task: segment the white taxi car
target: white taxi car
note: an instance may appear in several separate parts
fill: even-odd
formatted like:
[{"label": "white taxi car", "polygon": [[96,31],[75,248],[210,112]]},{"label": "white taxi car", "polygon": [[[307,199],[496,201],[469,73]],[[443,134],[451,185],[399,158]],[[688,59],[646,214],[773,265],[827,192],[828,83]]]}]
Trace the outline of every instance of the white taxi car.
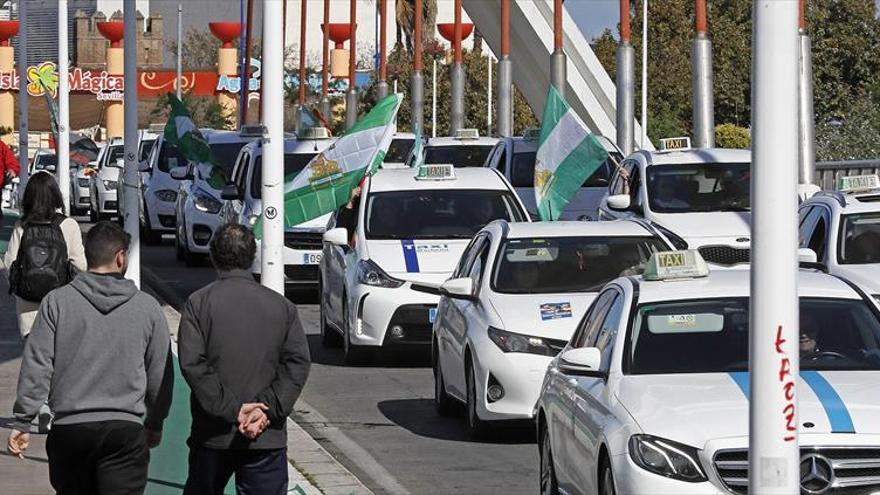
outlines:
[{"label": "white taxi car", "polygon": [[[434,137],[429,139],[424,149],[424,164],[452,164],[456,169],[471,167],[483,167],[491,151],[498,142],[498,138],[481,136],[476,129],[461,129],[450,137]],[[411,161],[407,161],[407,166],[412,166]]]},{"label": "white taxi car", "polygon": [[101,143],[98,152],[96,159],[83,166],[75,166],[71,162],[70,171],[70,211],[71,215],[82,215],[90,212],[91,202],[90,196],[91,188],[91,176],[97,173],[98,164],[106,151],[107,146],[106,143]]},{"label": "white taxi car", "polygon": [[661,151],[638,151],[627,157],[612,178],[607,194],[600,204],[599,219],[640,217],[652,223],[670,239],[677,249],[698,249],[703,257],[711,263],[730,266],[750,261],[751,218],[750,201],[751,154],[749,150],[725,149],[690,149],[689,138],[661,139]]},{"label": "white taxi car", "polygon": [[124,156],[124,141],[120,138],[113,138],[107,145],[98,162],[98,170],[90,176],[90,221],[107,220],[118,212],[117,190],[120,182]]},{"label": "white taxi car", "polygon": [[877,175],[840,177],[838,191],[818,193],[800,205],[800,231],[801,247],[809,248],[816,252],[818,261],[826,265],[830,273],[843,276],[861,285],[880,301],[880,179]]},{"label": "white taxi car", "polygon": [[232,169],[242,147],[260,136],[246,132],[226,131],[202,129],[202,134],[211,150],[216,165],[189,163],[185,166],[180,166],[170,170],[171,177],[179,181],[175,211],[175,243],[177,259],[193,266],[199,258],[209,253],[209,244],[215,230],[223,223],[220,213],[223,203],[220,196],[231,175]]},{"label": "white taxi car", "polygon": [[671,248],[645,225],[634,221],[509,223],[497,220],[481,230],[466,249],[451,279],[442,285],[434,328],[432,360],[435,384],[435,407],[441,415],[449,414],[452,399],[466,404],[469,433],[477,437],[486,433],[490,422],[501,420],[531,419],[547,366],[551,360],[566,344],[579,321],[599,290],[608,282],[643,265],[654,252]]},{"label": "white taxi car", "polygon": [[[715,270],[711,274],[696,250],[654,254],[642,277],[622,277],[608,284],[598,296],[563,351],[550,363],[536,408],[542,493],[596,494],[746,494],[748,489],[749,403],[749,312],[750,276],[749,270]],[[800,302],[800,378],[797,384],[801,466],[801,494],[876,493],[880,488],[880,474],[875,468],[880,441],[880,313],[874,301],[854,284],[819,271],[801,269],[797,280]]]},{"label": "white taxi car", "polygon": [[[224,204],[221,215],[225,223],[238,223],[251,228],[262,213],[262,146],[260,141],[254,141],[242,148],[232,173],[231,182],[223,191]],[[319,278],[319,266],[323,248],[322,239],[330,214],[285,229],[283,254],[285,278],[285,287],[290,288],[316,286]],[[324,151],[333,142],[325,128],[315,128],[302,131],[300,138],[289,138],[285,140],[284,163],[284,176],[289,179],[301,172],[317,154]],[[261,272],[260,240],[257,239],[258,249],[251,270],[258,278]]]},{"label": "white taxi car", "polygon": [[439,295],[422,291],[412,283],[440,284],[448,279],[473,235],[493,220],[528,221],[524,208],[507,181],[496,171],[484,168],[454,169],[448,165],[428,165],[418,169],[381,169],[364,180],[360,200],[347,221],[341,223],[341,210],[332,218],[325,236],[324,255],[321,263],[320,300],[323,342],[328,345],[343,342],[347,362],[357,361],[365,347],[421,345],[429,347]]}]

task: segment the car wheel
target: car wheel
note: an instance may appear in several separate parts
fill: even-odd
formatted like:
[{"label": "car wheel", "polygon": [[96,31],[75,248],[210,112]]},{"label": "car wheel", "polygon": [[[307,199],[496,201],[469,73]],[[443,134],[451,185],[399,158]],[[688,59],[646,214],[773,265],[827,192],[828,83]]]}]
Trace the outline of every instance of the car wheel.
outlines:
[{"label": "car wheel", "polygon": [[99,220],[98,214],[96,210],[94,208],[90,208],[89,213],[89,219],[91,223],[97,223]]},{"label": "car wheel", "polygon": [[540,493],[543,495],[559,495],[558,483],[555,470],[549,431],[545,424],[541,429],[541,436],[539,446],[540,468]]},{"label": "car wheel", "polygon": [[[362,347],[351,343],[347,303],[343,301],[343,326],[344,330],[343,335],[344,360],[347,365],[356,365],[363,364],[365,360],[365,351]],[[345,300],[345,296],[343,296],[343,300]]]},{"label": "car wheel", "polygon": [[600,466],[599,491],[599,495],[616,495],[616,489],[614,481],[613,472],[609,461],[607,457],[603,457]]},{"label": "car wheel", "polygon": [[162,238],[161,232],[152,230],[149,225],[149,214],[146,208],[146,202],[144,205],[144,223],[140,225],[141,231],[141,239],[148,245],[153,246],[161,244]]},{"label": "car wheel", "polygon": [[442,372],[442,367],[439,359],[439,355],[435,352],[433,363],[434,387],[434,404],[436,412],[441,416],[450,416],[452,413],[452,400],[445,390],[445,383]]},{"label": "car wheel", "polygon": [[476,383],[475,371],[469,362],[466,368],[467,408],[467,425],[471,437],[475,439],[481,439],[486,437],[488,433],[489,428],[488,423],[479,418],[477,411],[477,396],[475,383]]},{"label": "car wheel", "polygon": [[329,348],[336,348],[342,346],[342,339],[339,333],[328,324],[326,317],[326,311],[322,287],[319,283],[318,291],[319,297],[319,319],[321,331],[322,345]]}]

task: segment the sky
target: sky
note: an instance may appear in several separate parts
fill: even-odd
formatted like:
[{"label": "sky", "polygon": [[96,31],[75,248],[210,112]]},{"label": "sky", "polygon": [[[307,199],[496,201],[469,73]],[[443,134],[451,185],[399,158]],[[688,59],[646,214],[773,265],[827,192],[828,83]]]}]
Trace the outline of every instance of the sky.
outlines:
[{"label": "sky", "polygon": [[565,3],[566,10],[579,27],[588,42],[603,32],[606,28],[610,29],[616,33],[619,13],[619,0],[566,0]]}]

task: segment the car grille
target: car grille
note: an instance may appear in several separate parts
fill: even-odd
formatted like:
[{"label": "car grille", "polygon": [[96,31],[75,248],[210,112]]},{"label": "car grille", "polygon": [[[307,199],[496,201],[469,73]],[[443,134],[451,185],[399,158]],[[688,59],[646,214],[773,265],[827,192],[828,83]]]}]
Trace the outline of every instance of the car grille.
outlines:
[{"label": "car grille", "polygon": [[[432,308],[436,308],[436,305],[424,304],[411,304],[398,307],[391,319],[385,337],[384,345],[415,344],[430,344],[433,333],[433,327],[429,320],[429,313]],[[393,338],[390,331],[392,327],[397,325],[401,326],[405,332],[403,338]]]},{"label": "car grille", "polygon": [[290,249],[301,250],[322,250],[323,234],[318,232],[286,232],[284,239],[285,246]]},{"label": "car grille", "polygon": [[105,201],[104,204],[104,210],[107,211],[116,211],[117,209],[117,202],[115,201]]},{"label": "car grille", "polygon": [[[801,447],[801,493],[822,492],[828,495],[865,495],[876,493],[880,486],[880,447]],[[715,469],[719,477],[729,491],[736,494],[746,494],[748,490],[748,450],[726,450],[717,452],[714,458]],[[813,458],[817,461],[820,468],[824,468],[826,461],[831,467],[831,475],[823,477],[831,481],[830,488],[825,481],[805,478],[812,468]]]},{"label": "car grille", "polygon": [[319,265],[286,265],[284,267],[284,271],[287,283],[294,284],[313,283],[317,283],[319,276]]},{"label": "car grille", "polygon": [[703,246],[697,249],[707,262],[724,265],[732,265],[740,263],[750,263],[750,248],[737,248],[732,246],[716,245],[712,246]]}]

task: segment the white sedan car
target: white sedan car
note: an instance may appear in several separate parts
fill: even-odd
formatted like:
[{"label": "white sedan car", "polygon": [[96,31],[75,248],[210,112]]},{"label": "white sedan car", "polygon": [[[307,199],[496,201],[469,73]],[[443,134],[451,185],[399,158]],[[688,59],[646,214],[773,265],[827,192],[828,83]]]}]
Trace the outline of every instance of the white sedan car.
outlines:
[{"label": "white sedan car", "polygon": [[449,414],[452,399],[466,404],[468,428],[475,438],[484,435],[492,421],[531,419],[547,366],[554,356],[564,347],[596,293],[608,282],[644,264],[654,252],[670,248],[644,225],[633,221],[510,223],[498,221],[490,224],[476,235],[464,252],[452,279],[443,284],[435,322],[432,359],[435,384],[435,406],[441,415]]},{"label": "white sedan car", "polygon": [[123,165],[122,161],[124,157],[124,144],[121,138],[114,138],[107,145],[103,153],[99,158],[97,171],[90,176],[90,221],[95,222],[101,220],[106,220],[118,213],[118,206],[117,191],[121,177]]},{"label": "white sedan car", "polygon": [[[623,277],[608,284],[597,297],[563,351],[550,363],[536,408],[542,493],[675,495],[744,494],[749,490],[749,270],[717,270],[710,274],[696,250],[654,254],[642,277]],[[801,494],[876,493],[880,490],[880,473],[877,469],[880,438],[880,315],[877,304],[855,285],[822,272],[802,269],[797,278],[800,302],[800,377],[797,381]]]},{"label": "white sedan car", "polygon": [[343,343],[347,362],[358,361],[365,348],[430,346],[438,294],[421,291],[412,284],[439,284],[448,279],[473,235],[493,220],[527,221],[525,210],[507,181],[493,169],[477,168],[455,170],[446,166],[425,166],[422,170],[406,169],[381,169],[364,181],[362,194],[355,212],[340,217],[341,211],[332,219],[324,236],[325,246],[322,260],[320,300],[323,342],[328,345]]},{"label": "white sedan car", "polygon": [[840,191],[818,193],[800,206],[800,235],[801,247],[812,249],[817,255],[817,260],[826,265],[830,273],[843,276],[863,286],[880,301],[880,201],[880,179],[876,175],[845,177],[840,179]]}]

